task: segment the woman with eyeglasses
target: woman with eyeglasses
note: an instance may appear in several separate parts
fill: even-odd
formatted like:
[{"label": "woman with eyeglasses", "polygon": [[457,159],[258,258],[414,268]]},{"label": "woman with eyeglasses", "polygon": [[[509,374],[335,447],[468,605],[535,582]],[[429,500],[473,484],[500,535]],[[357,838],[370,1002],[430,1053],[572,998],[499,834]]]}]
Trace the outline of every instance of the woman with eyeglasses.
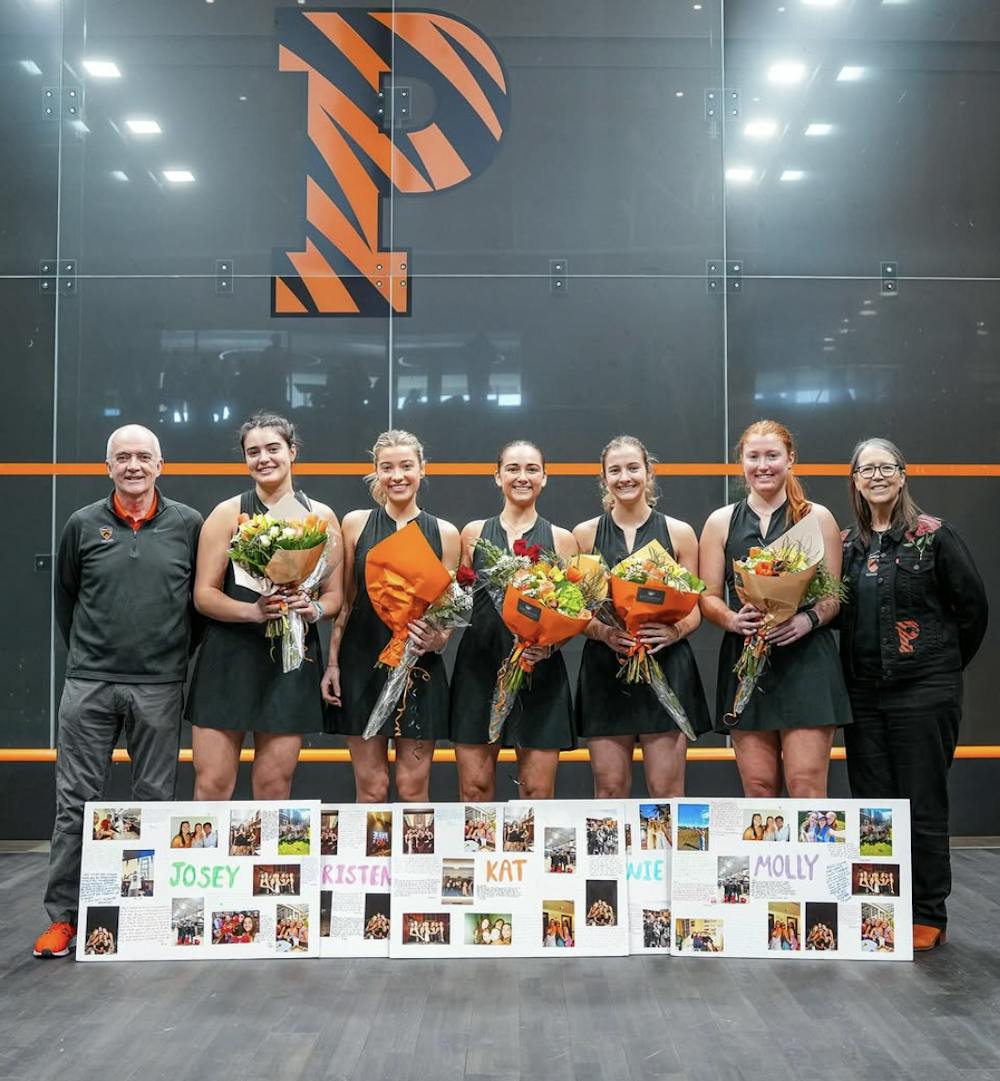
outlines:
[{"label": "woman with eyeglasses", "polygon": [[844,732],[852,796],[862,799],[902,798],[911,800],[914,948],[925,951],[945,942],[947,921],[946,902],[951,886],[948,817],[948,773],[957,743],[962,706],[962,671],[975,655],[987,627],[988,607],[985,589],[969,551],[952,526],[922,512],[908,492],[905,461],[897,447],[887,439],[873,438],[859,443],[852,454],[850,492],[856,525],[844,534],[843,578],[848,592],[841,614],[841,655],[855,720]]}]

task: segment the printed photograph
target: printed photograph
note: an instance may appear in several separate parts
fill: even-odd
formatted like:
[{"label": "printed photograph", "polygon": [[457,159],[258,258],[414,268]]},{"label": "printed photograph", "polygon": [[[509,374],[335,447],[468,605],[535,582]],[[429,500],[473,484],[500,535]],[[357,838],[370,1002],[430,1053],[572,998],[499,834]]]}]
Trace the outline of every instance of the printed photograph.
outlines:
[{"label": "printed photograph", "polygon": [[138,841],[141,836],[141,808],[107,807],[93,810],[92,839],[96,841],[109,840],[114,841],[123,840]]},{"label": "printed photograph", "polygon": [[724,921],[708,919],[688,919],[676,918],[675,923],[675,947],[679,952],[688,953],[696,952],[721,953],[724,948]]},{"label": "printed photograph", "polygon": [[171,849],[204,848],[218,848],[218,829],[216,816],[204,815],[198,820],[191,818],[172,817],[170,821],[171,840],[170,845]]},{"label": "printed photograph", "polygon": [[298,895],[300,891],[300,883],[301,869],[298,864],[284,865],[280,864],[256,864],[252,870],[252,891],[255,896],[264,895],[274,896],[281,895]]},{"label": "printed photograph", "polygon": [[291,808],[281,808],[278,814],[278,855],[310,855],[310,846],[311,811],[307,809]]},{"label": "printed photograph", "polygon": [[204,940],[204,900],[200,898],[173,897],[171,903],[171,929],[174,946],[200,946]]},{"label": "printed photograph", "polygon": [[434,811],[430,808],[406,808],[403,813],[403,848],[406,855],[425,854],[434,854]]},{"label": "printed photograph", "polygon": [[735,856],[720,856],[717,860],[718,902],[732,904],[746,904],[750,897],[750,884],[749,857]]},{"label": "printed photograph", "polygon": [[365,906],[363,938],[367,940],[385,940],[389,938],[390,930],[390,893],[367,893],[365,899]]},{"label": "printed photograph", "polygon": [[640,846],[642,850],[660,850],[669,848],[671,844],[671,809],[669,803],[642,803],[639,807],[640,833]]},{"label": "printed photograph", "polygon": [[586,883],[585,903],[586,907],[585,922],[587,926],[616,926],[618,922],[618,883],[613,880],[604,880],[588,879]]},{"label": "printed photograph", "polygon": [[805,951],[836,951],[838,947],[839,919],[838,914],[838,905],[834,902],[806,902],[805,903]]},{"label": "printed photograph", "polygon": [[230,822],[229,847],[229,855],[234,857],[239,856],[259,856],[261,845],[261,814],[259,810],[233,811]]},{"label": "printed photograph", "polygon": [[544,947],[569,948],[575,946],[575,906],[573,900],[542,900],[542,943]]},{"label": "printed photograph", "polygon": [[277,904],[276,910],[275,947],[277,953],[301,953],[308,952],[309,938],[309,914],[307,905],[297,904]]},{"label": "printed photograph", "polygon": [[576,829],[569,827],[544,827],[544,865],[546,873],[557,873],[570,874],[576,871]]},{"label": "printed photograph", "polygon": [[87,911],[84,951],[85,955],[115,955],[118,951],[119,923],[119,908],[115,906],[91,906]]},{"label": "printed photograph", "polygon": [[450,941],[450,921],[451,917],[449,913],[404,913],[402,917],[402,945],[448,945]]},{"label": "printed photograph", "polygon": [[812,810],[798,812],[798,841],[804,843],[844,843],[846,838],[845,810]]},{"label": "printed photograph", "polygon": [[258,942],[260,934],[260,910],[231,910],[212,913],[212,945],[246,944]]},{"label": "printed photograph", "polygon": [[503,811],[503,849],[507,852],[534,852],[534,807],[515,807],[508,805]]},{"label": "printed photograph", "polygon": [[643,925],[643,946],[648,949],[669,949],[670,944],[671,914],[669,909],[642,909]]},{"label": "printed photograph", "polygon": [[625,843],[626,852],[628,853],[632,851],[632,838],[631,823],[626,822],[624,827]]},{"label": "printed photograph", "polygon": [[860,854],[870,856],[892,856],[892,810],[887,808],[861,808],[859,818]]},{"label": "printed photograph", "polygon": [[890,903],[862,902],[861,911],[860,944],[862,952],[894,952],[894,906]]},{"label": "printed photograph", "polygon": [[320,892],[320,938],[329,938],[331,934],[332,912],[332,891],[325,890]]},{"label": "printed photograph", "polygon": [[797,902],[768,902],[767,948],[772,951],[801,951],[801,904]]},{"label": "printed photograph", "polygon": [[339,811],[321,811],[321,830],[320,839],[321,845],[320,849],[321,855],[337,856],[338,852]]},{"label": "printed photograph", "polygon": [[442,875],[441,896],[443,904],[472,904],[474,899],[474,872],[475,864],[473,859],[443,859],[442,864]]},{"label": "printed photograph", "polygon": [[587,817],[586,822],[586,832],[587,854],[591,856],[612,855],[619,855],[618,828],[618,819],[611,817],[593,818]]},{"label": "printed photograph", "polygon": [[860,863],[854,862],[851,869],[852,894],[868,896],[885,896],[898,897],[900,892],[900,880],[899,865],[894,863]]},{"label": "printed photograph", "polygon": [[366,812],[366,856],[371,857],[390,858],[392,846],[392,812],[387,810]]},{"label": "printed photograph", "polygon": [[483,913],[466,913],[464,917],[464,945],[509,947],[512,943],[512,919],[510,914]]},{"label": "printed photograph", "polygon": [[464,838],[466,851],[496,851],[496,808],[471,805],[466,805],[465,812]]},{"label": "printed photograph", "polygon": [[678,808],[678,816],[677,829],[678,839],[677,844],[678,850],[686,850],[707,851],[709,847],[709,820],[710,812],[708,804],[694,803],[679,803]]},{"label": "printed photograph", "polygon": [[748,841],[775,841],[788,842],[792,840],[792,825],[786,820],[782,811],[777,809],[763,809],[744,812],[744,829],[741,840]]},{"label": "printed photograph", "polygon": [[121,872],[121,897],[126,898],[151,897],[154,895],[154,850],[127,850],[122,851]]}]

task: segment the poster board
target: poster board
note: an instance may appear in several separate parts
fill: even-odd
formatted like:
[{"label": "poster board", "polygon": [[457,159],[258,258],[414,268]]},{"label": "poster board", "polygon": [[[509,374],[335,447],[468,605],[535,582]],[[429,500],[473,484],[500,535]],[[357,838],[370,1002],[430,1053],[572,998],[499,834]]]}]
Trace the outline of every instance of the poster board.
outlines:
[{"label": "poster board", "polygon": [[626,824],[627,886],[630,954],[669,955],[672,941],[671,927],[672,807],[670,800],[651,798],[625,801]]},{"label": "poster board", "polygon": [[393,806],[388,804],[324,804],[321,809],[320,832],[320,854],[321,858],[319,919],[320,955],[324,957],[388,957],[389,947]]},{"label": "poster board", "polygon": [[790,960],[803,959],[912,960],[912,928],[909,800],[794,800],[685,798],[673,801],[672,953],[696,957],[735,956]]},{"label": "poster board", "polygon": [[263,958],[302,958],[319,956],[319,802],[297,800],[284,802],[86,803],[85,810],[76,959],[83,961]]},{"label": "poster board", "polygon": [[623,955],[628,952],[624,805],[614,801],[541,801],[536,803],[397,805],[393,839],[391,957],[507,957],[575,955]]}]

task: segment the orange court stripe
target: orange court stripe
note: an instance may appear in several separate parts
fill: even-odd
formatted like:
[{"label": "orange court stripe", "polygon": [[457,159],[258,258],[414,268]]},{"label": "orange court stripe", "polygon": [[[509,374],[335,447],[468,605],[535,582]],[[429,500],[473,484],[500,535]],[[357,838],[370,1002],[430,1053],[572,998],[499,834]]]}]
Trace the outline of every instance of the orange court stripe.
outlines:
[{"label": "orange court stripe", "polygon": [[[55,761],[57,753],[54,748],[0,748],[0,762],[19,763],[50,763]],[[350,763],[350,754],[346,748],[303,748],[299,756],[299,762]],[[723,747],[688,747],[687,760],[694,762],[713,762],[734,761],[734,750]],[[956,749],[955,758],[960,759],[985,760],[1000,759],[1000,746],[984,745],[963,745]],[[560,752],[560,762],[589,762],[589,753],[585,748]],[[439,748],[434,751],[434,762],[455,762],[455,751],[449,748]],[[119,748],[112,753],[115,763],[125,763],[130,760],[127,751]],[[833,747],[830,756],[832,761],[843,761],[846,757],[844,747]],[[509,762],[517,761],[514,749],[501,749],[500,761]],[[192,760],[191,748],[182,748],[179,753],[179,761],[186,763]],[[241,762],[253,762],[254,753],[251,748],[241,750]],[[642,761],[642,751],[637,746],[633,753],[633,761]],[[394,759],[394,752],[390,749],[390,759]]]},{"label": "orange court stripe", "polygon": [[[0,475],[21,476],[66,476],[107,475],[104,462],[0,462]],[[1000,477],[1000,464],[986,463],[928,463],[908,465],[908,473],[912,476],[949,477]],[[656,466],[658,476],[739,476],[741,471],[740,465],[714,462],[661,463]],[[168,462],[164,464],[164,475],[194,475],[201,476],[246,475],[246,466],[240,462]],[[362,462],[299,462],[294,469],[299,475],[364,475],[371,471],[370,464]],[[494,461],[482,462],[432,462],[427,465],[427,474],[439,476],[492,476],[496,469]],[[596,463],[550,462],[547,466],[548,474],[556,476],[596,476],[600,467]],[[848,466],[843,463],[804,463],[796,466],[796,472],[802,476],[847,476]]]}]

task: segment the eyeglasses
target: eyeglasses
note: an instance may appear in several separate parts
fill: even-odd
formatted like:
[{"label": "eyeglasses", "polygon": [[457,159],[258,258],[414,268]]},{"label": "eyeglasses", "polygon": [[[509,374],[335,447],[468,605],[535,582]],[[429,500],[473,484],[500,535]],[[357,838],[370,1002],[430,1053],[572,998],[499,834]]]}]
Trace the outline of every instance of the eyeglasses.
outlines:
[{"label": "eyeglasses", "polygon": [[883,463],[879,464],[870,464],[859,467],[853,471],[864,479],[869,480],[873,479],[877,472],[882,478],[889,479],[903,472],[903,468],[896,463]]}]

